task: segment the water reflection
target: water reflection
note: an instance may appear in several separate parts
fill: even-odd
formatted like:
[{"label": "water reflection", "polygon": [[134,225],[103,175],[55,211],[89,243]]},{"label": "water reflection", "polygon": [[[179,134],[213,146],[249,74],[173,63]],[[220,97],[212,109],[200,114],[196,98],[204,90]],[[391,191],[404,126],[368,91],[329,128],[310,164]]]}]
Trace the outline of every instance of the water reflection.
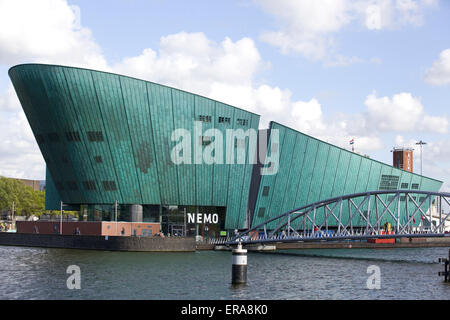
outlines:
[{"label": "water reflection", "polygon": [[[450,286],[446,285],[437,274],[443,267],[436,263],[437,258],[448,255],[448,249],[441,248],[372,250],[354,249],[332,250],[300,250],[275,253],[248,253],[248,283],[244,286],[231,286],[231,253],[206,251],[191,253],[139,253],[8,247],[0,247],[1,274],[0,272],[0,299],[219,299],[442,299],[450,299]],[[66,288],[67,267],[74,264],[81,268],[81,290],[70,290]],[[378,265],[381,271],[381,290],[370,290],[366,288],[367,268],[371,265]]]}]

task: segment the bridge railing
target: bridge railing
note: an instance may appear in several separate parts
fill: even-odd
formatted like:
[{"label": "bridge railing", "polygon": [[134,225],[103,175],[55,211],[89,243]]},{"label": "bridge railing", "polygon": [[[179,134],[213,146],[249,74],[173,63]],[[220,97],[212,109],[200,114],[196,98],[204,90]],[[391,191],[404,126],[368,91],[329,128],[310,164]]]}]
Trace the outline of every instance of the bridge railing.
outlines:
[{"label": "bridge railing", "polygon": [[[432,215],[432,203],[437,204],[438,208],[442,208],[442,204],[450,205],[450,193],[444,193],[424,191],[400,190],[374,191],[347,195],[316,202],[284,213],[278,216],[269,219],[233,237],[223,243],[248,242],[282,239],[308,239],[321,237],[325,239],[357,237],[365,238],[378,237],[397,237],[416,234],[443,234],[445,225],[450,213],[444,215],[440,209],[437,218]],[[393,229],[389,234],[385,224],[381,223],[388,220],[392,222]],[[433,226],[433,217],[436,222]]]}]

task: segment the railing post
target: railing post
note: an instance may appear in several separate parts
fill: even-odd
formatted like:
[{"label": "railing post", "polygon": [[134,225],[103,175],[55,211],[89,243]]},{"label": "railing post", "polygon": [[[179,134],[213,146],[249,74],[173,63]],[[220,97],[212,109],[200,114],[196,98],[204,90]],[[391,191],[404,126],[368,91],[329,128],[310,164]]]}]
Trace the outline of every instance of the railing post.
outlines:
[{"label": "railing post", "polygon": [[429,214],[430,218],[430,232],[433,233],[433,229],[432,216],[432,205],[431,196],[430,194],[428,195],[429,199],[429,206],[430,216]]},{"label": "railing post", "polygon": [[439,196],[438,208],[439,212],[439,220],[440,230],[438,230],[438,232],[443,233],[443,229],[444,231],[442,224],[442,207],[441,209],[442,203],[442,196]]},{"label": "railing post", "polygon": [[372,196],[368,195],[368,206],[366,218],[366,232],[364,233],[368,234],[369,233],[370,217],[370,211],[371,197]]},{"label": "railing post", "polygon": [[288,214],[288,230],[287,235],[289,238],[290,234],[290,214]]},{"label": "railing post", "polygon": [[400,230],[400,209],[401,211],[400,205],[401,203],[400,198],[400,194],[401,193],[397,192],[397,220],[396,233],[399,234]]},{"label": "railing post", "polygon": [[313,213],[312,226],[312,236],[315,236],[315,229],[316,223],[315,225],[316,209],[314,205],[313,209]]},{"label": "railing post", "polygon": [[408,197],[409,199],[408,193],[405,193],[405,208],[406,212],[407,222],[408,226],[407,224],[408,233],[411,233],[412,229],[410,226],[411,223],[410,222],[409,212],[408,205]]}]

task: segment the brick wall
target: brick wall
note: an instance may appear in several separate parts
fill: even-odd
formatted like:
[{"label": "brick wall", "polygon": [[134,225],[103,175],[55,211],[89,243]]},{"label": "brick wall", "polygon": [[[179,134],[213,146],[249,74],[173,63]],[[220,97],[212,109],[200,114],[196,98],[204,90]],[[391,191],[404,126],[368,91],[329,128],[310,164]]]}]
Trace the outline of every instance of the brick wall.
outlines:
[{"label": "brick wall", "polygon": [[[109,222],[94,222],[62,221],[62,235],[74,235],[78,232],[80,235],[115,236],[153,236],[160,231],[160,223],[143,223],[121,222]],[[22,233],[33,234],[37,233],[42,234],[60,234],[60,229],[61,225],[59,221],[16,221],[17,233]]]}]

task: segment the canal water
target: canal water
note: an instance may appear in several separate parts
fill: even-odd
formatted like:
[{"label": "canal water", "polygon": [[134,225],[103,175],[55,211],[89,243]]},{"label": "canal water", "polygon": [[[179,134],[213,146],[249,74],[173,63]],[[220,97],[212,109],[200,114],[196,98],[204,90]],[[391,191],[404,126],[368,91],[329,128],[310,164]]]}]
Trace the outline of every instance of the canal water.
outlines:
[{"label": "canal water", "polygon": [[[448,257],[448,248],[381,249],[295,250],[273,253],[248,253],[248,282],[246,286],[235,287],[231,285],[231,251],[204,251],[189,253],[151,253],[88,251],[68,249],[29,248],[0,246],[0,299],[198,299],[271,299],[446,299],[450,299],[450,284],[445,284],[438,274],[444,267],[436,262],[439,257]],[[73,264],[80,268],[81,289],[67,289],[67,268]],[[379,268],[380,289],[368,289],[368,278],[374,275],[371,265]]]}]

